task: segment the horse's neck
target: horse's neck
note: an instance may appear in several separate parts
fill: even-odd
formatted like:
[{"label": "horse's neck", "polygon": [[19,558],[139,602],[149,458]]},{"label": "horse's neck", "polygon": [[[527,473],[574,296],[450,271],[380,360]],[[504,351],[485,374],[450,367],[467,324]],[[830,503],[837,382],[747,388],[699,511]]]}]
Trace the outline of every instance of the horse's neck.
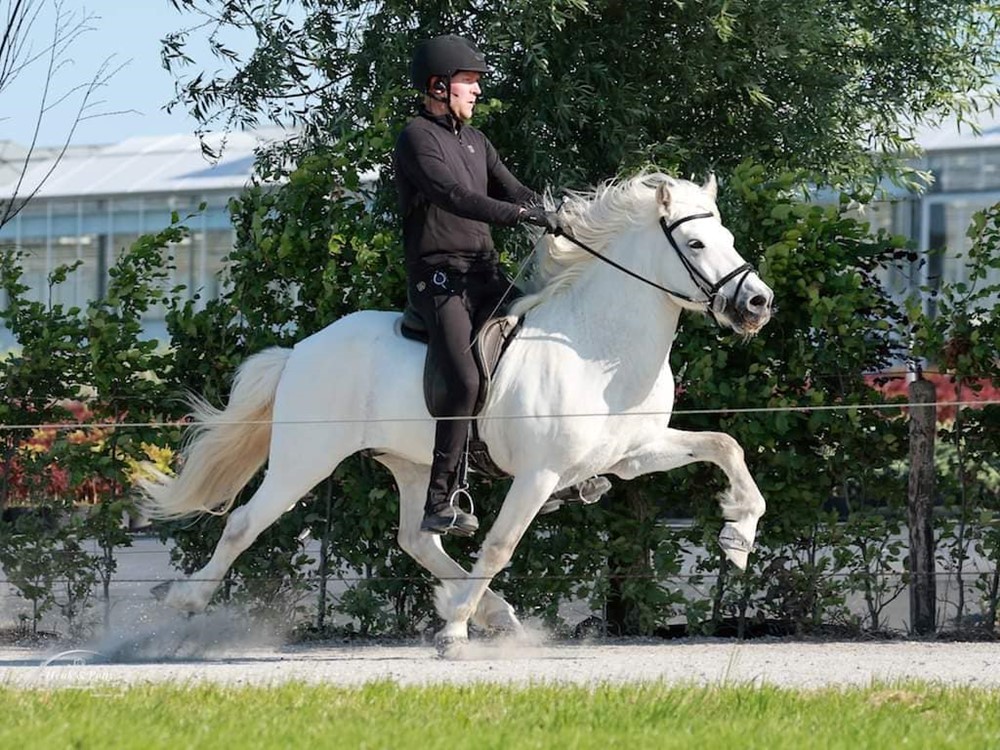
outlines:
[{"label": "horse's neck", "polygon": [[[680,309],[662,291],[631,277],[599,259],[594,259],[574,284],[553,300],[550,320],[573,342],[586,342],[589,352],[602,352],[602,359],[621,359],[623,364],[633,371],[643,370],[645,376],[655,376],[666,367],[679,319]],[[656,237],[636,236],[627,243],[605,249],[602,254],[643,277],[650,278],[652,273],[648,259],[655,250]]]}]

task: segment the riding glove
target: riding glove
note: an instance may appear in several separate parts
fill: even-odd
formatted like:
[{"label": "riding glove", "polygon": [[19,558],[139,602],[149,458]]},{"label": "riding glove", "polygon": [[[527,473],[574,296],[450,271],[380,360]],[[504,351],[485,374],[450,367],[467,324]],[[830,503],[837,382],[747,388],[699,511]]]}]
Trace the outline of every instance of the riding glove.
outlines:
[{"label": "riding glove", "polygon": [[558,235],[562,234],[562,228],[556,211],[547,211],[541,206],[537,206],[524,207],[520,214],[520,221],[544,228],[546,232]]}]

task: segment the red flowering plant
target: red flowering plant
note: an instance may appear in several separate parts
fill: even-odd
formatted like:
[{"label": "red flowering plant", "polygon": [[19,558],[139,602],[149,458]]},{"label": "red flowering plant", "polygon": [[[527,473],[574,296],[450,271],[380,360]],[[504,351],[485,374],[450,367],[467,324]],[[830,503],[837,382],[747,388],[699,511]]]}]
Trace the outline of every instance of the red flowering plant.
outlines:
[{"label": "red flowering plant", "polygon": [[[123,495],[124,485],[120,471],[109,473],[103,470],[101,458],[114,431],[113,423],[127,419],[127,413],[112,421],[96,419],[91,407],[81,400],[61,400],[50,413],[61,413],[66,416],[46,422],[20,426],[24,437],[12,439],[10,455],[0,466],[0,479],[5,489],[6,505],[37,508],[68,503],[72,505],[94,505],[106,498]],[[170,450],[143,443],[142,449],[147,459],[157,463],[169,459]],[[128,458],[124,461],[126,481],[133,477],[139,466],[139,459]]]},{"label": "red flowering plant", "polygon": [[[167,472],[173,451],[147,442],[132,447],[128,438],[118,440],[114,424],[126,421],[128,413],[122,413],[112,420],[99,418],[101,411],[79,400],[64,400],[44,410],[52,421],[26,425],[19,431],[26,435],[14,442],[10,456],[0,466],[0,480],[6,489],[7,507],[4,524],[0,525],[0,564],[20,597],[31,603],[30,613],[21,614],[22,631],[33,636],[40,635],[39,626],[44,614],[56,606],[68,622],[71,635],[82,632],[84,612],[100,573],[113,562],[86,552],[80,542],[108,531],[99,527],[113,514],[115,524],[120,526],[121,500],[148,462]],[[116,505],[111,514],[95,512],[101,504]]]},{"label": "red flowering plant", "polygon": [[4,459],[0,466],[0,476],[7,505],[0,528],[0,561],[7,580],[14,588],[18,596],[30,604],[30,611],[19,613],[20,631],[37,638],[42,617],[55,607],[67,619],[70,635],[77,635],[82,631],[84,614],[96,580],[95,557],[86,552],[82,543],[87,535],[84,520],[71,512],[76,493],[70,466],[64,455],[66,446],[64,422],[73,419],[73,404],[62,403],[20,409],[22,416],[34,417],[32,423],[23,422],[5,432]]},{"label": "red flowering plant", "polygon": [[[982,377],[962,378],[950,371],[921,372],[920,376],[934,384],[938,420],[944,428],[954,423],[959,404],[964,409],[981,409],[991,405],[1000,404],[1000,381],[990,377]],[[901,371],[865,377],[866,380],[889,400],[906,400],[911,373]]]}]

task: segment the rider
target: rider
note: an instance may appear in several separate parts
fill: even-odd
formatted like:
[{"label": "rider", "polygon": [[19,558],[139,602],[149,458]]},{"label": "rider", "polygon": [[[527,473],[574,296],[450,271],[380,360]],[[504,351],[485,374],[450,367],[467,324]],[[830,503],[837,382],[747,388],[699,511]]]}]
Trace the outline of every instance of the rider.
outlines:
[{"label": "rider", "polygon": [[[518,181],[508,170],[485,135],[468,124],[480,94],[480,76],[489,71],[484,56],[470,41],[455,35],[443,35],[419,44],[411,64],[411,83],[423,94],[422,107],[400,134],[394,151],[394,169],[402,218],[409,299],[423,319],[429,333],[428,354],[444,379],[445,389],[429,406],[437,421],[429,485],[421,529],[425,532],[469,536],[479,527],[475,515],[460,508],[456,500],[464,490],[461,466],[479,390],[479,374],[470,345],[477,330],[514,289],[501,271],[489,225],[513,226],[523,222],[559,232],[558,215],[543,208],[541,196]],[[553,509],[566,499],[594,502],[611,484],[597,476],[551,499],[544,510]]]}]

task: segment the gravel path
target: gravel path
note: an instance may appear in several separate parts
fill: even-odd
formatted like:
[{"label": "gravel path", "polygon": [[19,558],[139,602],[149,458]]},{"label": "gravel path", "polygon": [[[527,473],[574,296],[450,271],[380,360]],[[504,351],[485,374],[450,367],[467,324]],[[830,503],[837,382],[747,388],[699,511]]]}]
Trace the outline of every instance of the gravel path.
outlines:
[{"label": "gravel path", "polygon": [[910,678],[981,687],[1000,687],[1000,643],[869,642],[841,642],[811,643],[783,640],[741,642],[705,640],[677,641],[605,641],[591,644],[474,642],[460,660],[440,660],[431,646],[424,644],[380,646],[248,646],[235,653],[217,652],[184,658],[103,663],[69,664],[66,656],[45,667],[40,664],[52,654],[25,648],[0,648],[0,685],[30,687],[208,681],[229,684],[271,684],[291,680],[342,685],[356,685],[375,680],[392,680],[402,684],[495,682],[517,684],[552,682],[585,684],[657,681],[704,684],[749,683],[814,688],[835,685],[859,685]]}]

